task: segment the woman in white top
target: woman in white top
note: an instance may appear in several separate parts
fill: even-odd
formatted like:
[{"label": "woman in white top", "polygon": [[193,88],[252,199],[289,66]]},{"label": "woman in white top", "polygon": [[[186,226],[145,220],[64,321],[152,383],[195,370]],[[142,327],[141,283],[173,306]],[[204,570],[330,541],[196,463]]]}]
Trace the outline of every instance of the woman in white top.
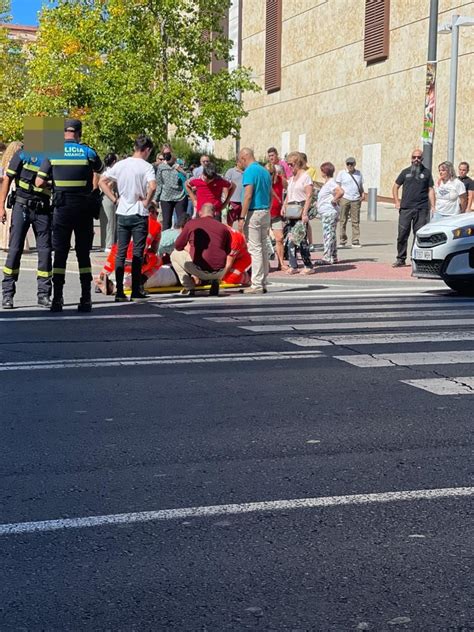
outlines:
[{"label": "woman in white top", "polygon": [[[287,274],[295,274],[299,273],[296,255],[298,248],[304,264],[306,274],[310,274],[314,273],[313,267],[310,254],[310,247],[308,242],[307,233],[309,218],[308,213],[311,203],[313,188],[312,180],[305,170],[305,162],[303,156],[298,152],[292,152],[287,157],[287,162],[293,173],[288,182],[287,196],[282,211],[282,215],[288,219],[290,230],[288,236],[288,255],[290,267]],[[289,206],[298,211],[299,206],[301,210],[300,218],[294,218],[288,217],[289,211]]]},{"label": "woman in white top", "polygon": [[467,200],[467,195],[465,186],[457,177],[452,163],[445,161],[438,166],[439,174],[439,178],[436,182],[434,187],[436,200],[435,212],[433,214],[432,221],[438,221],[446,217],[453,216],[464,212]]},{"label": "woman in white top", "polygon": [[335,166],[330,162],[326,162],[321,165],[320,169],[324,183],[318,195],[318,214],[322,222],[324,249],[323,258],[317,262],[323,265],[338,263],[337,254],[337,247],[336,228],[339,215],[339,200],[344,196],[344,190],[338,185],[334,179]]}]

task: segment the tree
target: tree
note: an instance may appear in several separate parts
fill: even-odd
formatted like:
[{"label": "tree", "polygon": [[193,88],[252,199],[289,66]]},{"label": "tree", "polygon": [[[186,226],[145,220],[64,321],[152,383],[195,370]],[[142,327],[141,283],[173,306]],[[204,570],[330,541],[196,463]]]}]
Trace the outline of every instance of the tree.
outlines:
[{"label": "tree", "polygon": [[251,79],[249,69],[242,68],[229,72],[226,68],[215,75],[210,72],[211,53],[224,60],[229,58],[230,43],[219,26],[231,0],[59,0],[58,4],[42,10],[38,38],[28,65],[28,88],[24,101],[24,109],[27,114],[72,115],[84,120],[88,139],[98,147],[126,151],[135,135],[145,130],[157,140],[166,140],[170,130],[180,136],[220,139],[229,135],[238,136],[241,118],[246,115],[239,97],[241,91],[259,89]]},{"label": "tree", "polygon": [[11,20],[11,7],[10,0],[0,0],[0,124],[0,140],[8,141],[21,137],[23,129],[22,101],[26,88],[26,60],[28,44],[10,39],[8,31],[8,24]]}]

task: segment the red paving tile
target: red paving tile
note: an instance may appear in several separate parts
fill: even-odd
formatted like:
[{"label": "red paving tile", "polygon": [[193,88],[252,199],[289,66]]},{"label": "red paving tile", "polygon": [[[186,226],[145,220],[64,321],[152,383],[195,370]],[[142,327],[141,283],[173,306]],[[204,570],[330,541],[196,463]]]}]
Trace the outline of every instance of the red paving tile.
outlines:
[{"label": "red paving tile", "polygon": [[[343,279],[368,280],[389,280],[397,281],[418,280],[411,276],[411,266],[407,266],[402,268],[392,268],[390,263],[366,262],[361,262],[357,260],[342,260],[339,264],[323,266],[315,266],[316,273],[307,277],[302,273],[304,269],[300,268],[299,278],[305,278],[314,282],[316,278],[331,280]],[[288,278],[295,279],[296,275],[291,277],[284,272],[270,272],[272,278]]]}]

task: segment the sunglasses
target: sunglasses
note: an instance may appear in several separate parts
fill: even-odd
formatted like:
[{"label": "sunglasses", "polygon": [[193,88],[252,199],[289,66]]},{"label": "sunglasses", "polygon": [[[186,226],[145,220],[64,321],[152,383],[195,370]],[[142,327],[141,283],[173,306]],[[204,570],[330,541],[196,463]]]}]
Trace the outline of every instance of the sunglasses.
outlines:
[{"label": "sunglasses", "polygon": [[353,166],[356,164],[353,162],[348,162],[347,161],[346,166]]},{"label": "sunglasses", "polygon": [[411,156],[412,160],[420,160],[420,161],[422,160],[422,156],[414,155]]}]

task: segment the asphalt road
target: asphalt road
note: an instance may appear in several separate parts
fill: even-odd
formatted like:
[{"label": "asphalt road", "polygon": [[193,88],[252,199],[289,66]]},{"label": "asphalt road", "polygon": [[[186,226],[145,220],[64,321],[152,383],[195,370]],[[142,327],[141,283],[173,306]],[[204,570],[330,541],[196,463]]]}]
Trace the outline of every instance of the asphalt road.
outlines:
[{"label": "asphalt road", "polygon": [[317,288],[278,286],[267,297],[157,298],[148,304],[113,305],[108,299],[97,304],[91,316],[77,317],[73,304],[57,317],[29,306],[25,281],[15,312],[0,312],[1,427],[0,498],[0,630],[60,630],[189,631],[252,630],[329,631],[361,630],[474,631],[472,592],[472,429],[474,326],[474,301],[460,300],[439,286],[404,284]]}]

